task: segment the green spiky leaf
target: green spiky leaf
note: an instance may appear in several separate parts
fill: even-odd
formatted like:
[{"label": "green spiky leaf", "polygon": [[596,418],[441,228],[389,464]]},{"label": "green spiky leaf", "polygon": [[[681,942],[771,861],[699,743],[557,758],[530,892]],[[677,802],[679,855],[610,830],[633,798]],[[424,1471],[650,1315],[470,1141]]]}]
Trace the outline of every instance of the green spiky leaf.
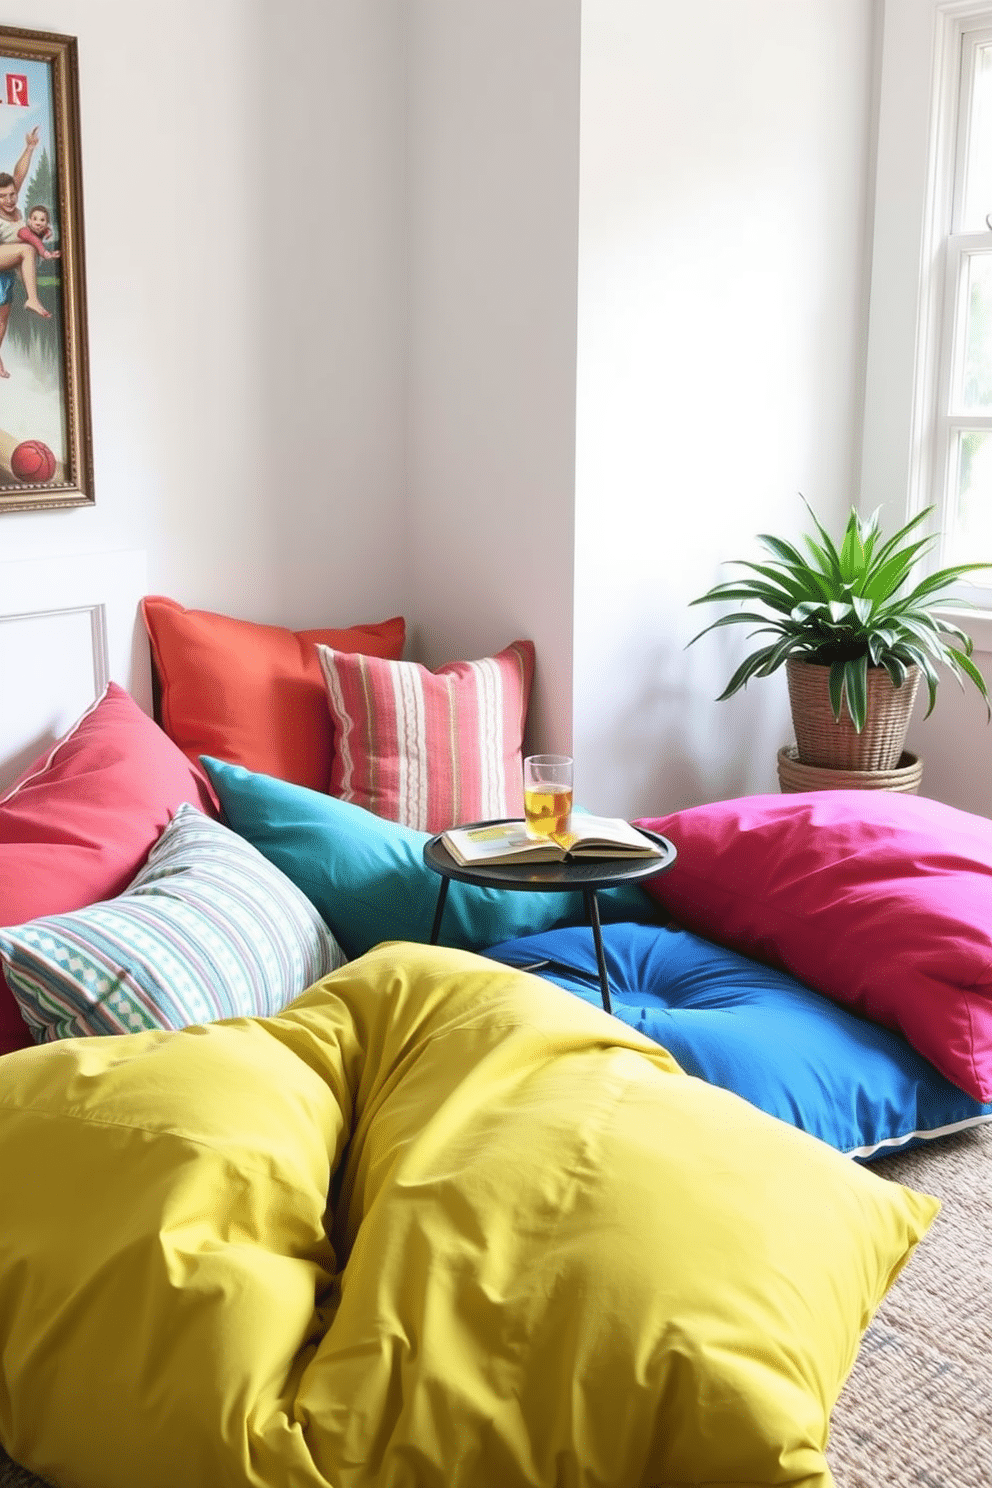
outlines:
[{"label": "green spiky leaf", "polygon": [[936,611],[948,601],[951,588],[967,575],[992,568],[992,563],[957,564],[920,576],[917,568],[936,541],[934,534],[919,535],[932,509],[917,513],[886,540],[882,536],[879,510],[863,518],[852,507],[839,542],[834,540],[803,497],[813,528],[801,538],[803,547],[765,532],[758,539],[772,558],[764,561],[735,560],[742,576],[716,584],[690,603],[739,604],[693,636],[690,646],[711,630],[738,624],[753,626],[749,636],[773,636],[743,659],[720,697],[729,698],[756,676],[768,676],[793,656],[805,657],[830,666],[830,700],[837,719],[845,708],[858,730],[863,727],[867,706],[867,668],[883,666],[895,685],[902,685],[912,666],[919,667],[928,687],[928,717],[934,706],[941,664],[948,667],[962,686],[967,679],[979,691],[991,719],[992,710],[985,678],[971,659],[974,645],[966,632]]}]

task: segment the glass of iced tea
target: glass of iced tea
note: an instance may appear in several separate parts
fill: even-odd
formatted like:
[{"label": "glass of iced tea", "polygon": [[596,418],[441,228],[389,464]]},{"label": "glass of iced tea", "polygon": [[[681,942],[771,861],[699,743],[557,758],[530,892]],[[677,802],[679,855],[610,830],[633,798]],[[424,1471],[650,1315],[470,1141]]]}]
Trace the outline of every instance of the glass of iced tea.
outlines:
[{"label": "glass of iced tea", "polygon": [[551,754],[538,754],[524,758],[524,806],[527,835],[533,838],[560,838],[569,832],[573,800],[573,758],[568,756]]}]

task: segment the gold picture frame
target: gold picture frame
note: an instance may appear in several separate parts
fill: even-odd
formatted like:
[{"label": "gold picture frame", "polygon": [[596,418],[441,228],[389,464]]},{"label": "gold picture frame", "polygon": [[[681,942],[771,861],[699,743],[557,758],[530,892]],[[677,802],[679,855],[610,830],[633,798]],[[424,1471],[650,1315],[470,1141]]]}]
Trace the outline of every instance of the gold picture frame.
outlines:
[{"label": "gold picture frame", "polygon": [[90,505],[94,503],[86,315],[77,46],[75,37],[3,26],[0,30],[0,513]]}]

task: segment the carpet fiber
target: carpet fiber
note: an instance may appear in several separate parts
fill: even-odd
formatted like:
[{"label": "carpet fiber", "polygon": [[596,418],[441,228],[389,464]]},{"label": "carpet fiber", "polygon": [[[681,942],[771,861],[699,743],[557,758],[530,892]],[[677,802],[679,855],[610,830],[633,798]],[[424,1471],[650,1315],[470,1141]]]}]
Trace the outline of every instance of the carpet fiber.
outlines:
[{"label": "carpet fiber", "polygon": [[940,1197],[944,1207],[904,1273],[897,1279],[866,1335],[853,1370],[833,1414],[828,1460],[840,1488],[992,1488],[992,1127],[984,1126],[873,1164],[878,1174]]},{"label": "carpet fiber", "polygon": [[[874,1164],[878,1174],[938,1196],[945,1206],[905,1272],[897,1280],[866,1335],[859,1356],[833,1415],[828,1457],[838,1488],[992,1488],[992,1151],[992,1127],[985,1126]],[[42,1481],[10,1462],[0,1447],[0,1488],[46,1488]]]}]

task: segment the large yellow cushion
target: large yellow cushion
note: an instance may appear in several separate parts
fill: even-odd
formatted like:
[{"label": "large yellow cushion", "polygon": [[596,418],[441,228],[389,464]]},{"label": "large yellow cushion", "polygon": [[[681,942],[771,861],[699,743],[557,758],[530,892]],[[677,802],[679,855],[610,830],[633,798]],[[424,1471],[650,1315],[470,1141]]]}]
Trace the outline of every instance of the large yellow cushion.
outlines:
[{"label": "large yellow cushion", "polygon": [[[0,1442],[36,1472],[81,1488],[481,1488],[781,1484],[827,1488],[824,1454],[829,1414],[874,1309],[938,1210],[936,1201],[887,1182],[731,1095],[682,1074],[664,1050],[547,983],[462,952],[390,944],[339,970],[277,1017],[162,1033],[68,1042],[9,1055],[0,1067],[0,1357]],[[324,1211],[332,1173],[333,1216]]]}]

